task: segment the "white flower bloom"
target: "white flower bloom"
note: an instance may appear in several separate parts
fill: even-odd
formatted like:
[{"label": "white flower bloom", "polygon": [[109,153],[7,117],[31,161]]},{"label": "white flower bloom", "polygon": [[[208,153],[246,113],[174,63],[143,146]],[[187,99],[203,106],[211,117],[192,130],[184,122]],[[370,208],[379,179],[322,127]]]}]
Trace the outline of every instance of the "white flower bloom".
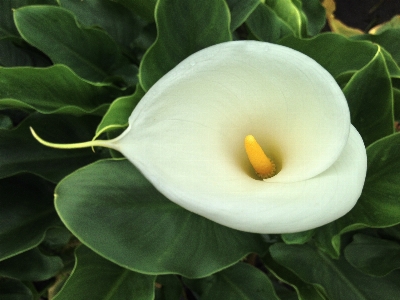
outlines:
[{"label": "white flower bloom", "polygon": [[[312,59],[294,50],[278,45],[254,41],[236,41],[215,45],[191,55],[163,77],[148,91],[134,110],[129,120],[129,126],[123,134],[114,140],[103,142],[105,146],[117,149],[138,168],[159,191],[172,201],[188,210],[221,224],[239,230],[258,233],[289,233],[311,229],[328,223],[346,214],[355,204],[361,193],[366,173],[366,152],[362,139],[350,122],[349,110],[343,93],[330,74]],[[261,181],[256,175],[245,152],[244,140],[247,135],[253,135],[264,151],[276,165],[277,175]]]}]

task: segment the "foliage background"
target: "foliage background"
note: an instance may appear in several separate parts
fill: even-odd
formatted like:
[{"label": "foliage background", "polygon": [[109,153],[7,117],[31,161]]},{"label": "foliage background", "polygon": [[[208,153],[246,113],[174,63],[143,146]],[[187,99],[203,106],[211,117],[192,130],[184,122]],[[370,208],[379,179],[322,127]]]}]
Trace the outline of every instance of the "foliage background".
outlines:
[{"label": "foliage background", "polygon": [[[400,137],[395,132],[394,122],[400,119],[400,29],[396,18],[372,34],[366,32],[383,21],[379,12],[393,3],[393,16],[398,8],[397,1],[375,1],[361,21],[353,22],[357,15],[343,16],[352,1],[337,1],[337,10],[333,13],[334,1],[324,1],[327,13],[318,1],[203,0],[116,1],[84,0],[7,0],[0,3],[0,299],[7,299],[291,299],[398,299],[400,295],[400,186]],[[301,233],[280,235],[260,235],[241,232],[221,226],[182,209],[160,195],[137,170],[117,153],[103,149],[85,149],[69,151],[46,148],[33,139],[28,129],[31,125],[44,139],[64,143],[92,140],[93,136],[105,138],[115,136],[125,128],[130,113],[147,90],[170,69],[187,56],[205,47],[232,39],[255,39],[282,44],[300,51],[315,59],[331,73],[343,89],[349,104],[353,124],[361,134],[367,147],[368,173],[364,191],[356,207],[344,217],[323,227]],[[359,10],[364,9],[374,1],[364,1]],[[335,33],[319,33],[330,29]]]}]

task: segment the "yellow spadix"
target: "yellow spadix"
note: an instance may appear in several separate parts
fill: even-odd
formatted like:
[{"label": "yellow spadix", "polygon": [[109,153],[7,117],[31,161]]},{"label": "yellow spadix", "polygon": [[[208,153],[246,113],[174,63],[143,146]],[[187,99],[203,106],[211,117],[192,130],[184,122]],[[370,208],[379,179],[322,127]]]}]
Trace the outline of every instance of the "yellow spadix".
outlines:
[{"label": "yellow spadix", "polygon": [[256,140],[253,135],[247,135],[245,138],[245,149],[250,162],[252,165],[256,173],[260,178],[265,179],[269,178],[275,175],[276,168],[274,163],[271,159],[267,157],[263,150]]}]

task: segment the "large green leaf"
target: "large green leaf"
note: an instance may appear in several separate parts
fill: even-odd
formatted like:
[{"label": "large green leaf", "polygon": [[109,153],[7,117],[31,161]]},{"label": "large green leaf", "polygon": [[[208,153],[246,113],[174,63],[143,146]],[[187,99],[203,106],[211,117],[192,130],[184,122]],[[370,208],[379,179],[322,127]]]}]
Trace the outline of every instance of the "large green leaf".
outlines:
[{"label": "large green leaf", "polygon": [[305,17],[301,9],[301,2],[298,0],[265,0],[265,4],[273,10],[277,17],[285,22],[292,30],[295,36],[301,37],[303,35],[305,27]]},{"label": "large green leaf", "polygon": [[354,74],[343,90],[350,108],[351,116],[351,122],[356,128],[362,137],[365,145],[367,146],[379,139],[394,133],[393,122],[394,123],[392,90],[391,79],[386,66],[385,59],[380,49],[371,61],[365,66]]},{"label": "large green leaf", "polygon": [[216,299],[233,300],[263,300],[267,299],[274,300],[280,300],[276,294],[272,284],[268,277],[254,266],[241,262],[215,274],[203,279],[187,280],[184,282],[194,289],[202,300],[212,300]]},{"label": "large green leaf", "polygon": [[128,119],[134,109],[136,105],[145,94],[143,90],[138,83],[135,93],[131,95],[122,97],[115,100],[110,106],[108,110],[104,116],[96,131],[97,135],[109,130],[117,129],[126,127],[128,124]]},{"label": "large green leaf", "polygon": [[235,30],[245,22],[248,17],[256,8],[260,3],[260,0],[226,0],[227,3],[229,7],[231,14],[231,22],[230,26],[232,32]]},{"label": "large green leaf", "polygon": [[398,170],[400,169],[400,152],[398,148],[400,144],[400,134],[394,134],[377,141],[367,148],[367,156],[368,164],[366,181],[360,198],[353,209],[343,217],[316,230],[316,237],[318,245],[333,256],[338,257],[341,246],[340,239],[341,235],[349,231],[361,228],[369,227],[380,228],[389,227],[400,223],[400,204],[399,200],[400,196],[400,174]]},{"label": "large green leaf", "polygon": [[113,0],[116,2],[122,4],[126,7],[130,9],[134,12],[138,14],[142,17],[150,21],[154,21],[154,12],[157,0]]},{"label": "large green leaf", "polygon": [[386,49],[392,56],[399,66],[400,64],[400,41],[399,37],[400,33],[400,27],[395,29],[390,29],[376,35],[369,34],[352,36],[352,39],[357,40],[367,40],[380,45]]},{"label": "large green leaf", "polygon": [[275,43],[280,39],[286,36],[294,34],[293,29],[291,29],[289,25],[277,16],[273,9],[261,2],[256,8],[249,16],[246,21],[246,24],[251,32],[258,40],[267,42],[271,42]]},{"label": "large green leaf", "polygon": [[155,276],[150,276],[137,273],[123,268],[103,258],[86,247],[82,245],[75,251],[76,260],[75,267],[73,271],[62,289],[54,298],[54,300],[88,299],[105,300],[135,299],[146,300],[150,300],[154,299],[154,286]]},{"label": "large green leaf", "polygon": [[38,248],[34,248],[18,255],[2,261],[0,263],[0,275],[17,279],[24,281],[41,281],[49,279],[55,275],[60,271],[63,266],[61,258],[57,256],[49,256],[42,254]]},{"label": "large green leaf", "polygon": [[367,274],[375,276],[384,276],[396,269],[400,269],[400,244],[397,242],[386,240],[362,234],[357,234],[353,236],[354,241],[345,248],[345,258],[355,267]]},{"label": "large green leaf", "polygon": [[84,78],[93,81],[103,81],[108,77],[118,68],[123,58],[120,50],[114,41],[104,31],[92,28],[88,29],[82,28],[76,21],[73,15],[67,10],[63,8],[50,6],[28,6],[14,10],[14,16],[15,22],[19,32],[24,39],[38,49],[48,55],[53,62],[68,65],[75,73]]},{"label": "large green leaf", "polygon": [[343,256],[338,260],[334,260],[315,248],[308,245],[288,245],[281,243],[277,243],[270,247],[271,256],[280,264],[293,272],[305,282],[312,284],[325,292],[329,299],[342,300],[356,300],[360,299],[364,300],[369,299],[373,300],[380,299],[398,299],[400,296],[400,287],[398,283],[400,280],[400,273],[393,273],[388,276],[381,278],[373,277],[363,274],[348,263]]},{"label": "large green leaf", "polygon": [[[323,292],[317,287],[305,282],[301,279],[295,274],[291,271],[278,264],[271,256],[268,252],[262,259],[265,264],[265,266],[271,274],[273,274],[279,281],[284,283],[291,287],[295,291],[297,295],[299,300],[325,300],[326,298]],[[286,300],[286,298],[282,298],[282,300]]]},{"label": "large green leaf", "polygon": [[0,298],[3,300],[34,300],[31,290],[25,285],[20,281],[14,279],[8,278],[1,278],[0,281]]},{"label": "large green leaf", "polygon": [[307,18],[307,31],[308,35],[313,36],[319,33],[323,28],[326,22],[326,13],[325,9],[322,5],[320,0],[302,0],[302,9]]},{"label": "large green leaf", "polygon": [[103,114],[111,101],[123,93],[115,88],[100,84],[93,84],[83,80],[79,77],[67,67],[62,65],[57,65],[47,68],[32,68],[28,67],[12,68],[0,68],[0,108],[17,108],[29,110],[34,110],[44,113],[58,113],[80,115],[88,113]]},{"label": "large green leaf", "polygon": [[[341,74],[347,72],[360,70],[373,59],[379,50],[379,46],[366,41],[352,41],[347,38],[337,34],[325,33],[310,39],[300,39],[290,36],[283,39],[279,42],[282,45],[299,51],[314,59],[336,78]],[[398,67],[387,61],[389,72],[392,73],[398,72]]]},{"label": "large green leaf", "polygon": [[140,31],[141,27],[137,18],[132,12],[121,5],[112,1],[96,0],[87,0],[83,1],[79,0],[57,0],[61,6],[71,11],[75,15],[79,22],[85,26],[97,26],[103,29],[117,42],[127,48],[129,48],[131,44],[138,35]]},{"label": "large green leaf", "polygon": [[250,252],[263,252],[264,244],[260,235],[241,232],[222,226],[190,212],[180,207],[167,199],[155,189],[128,160],[104,160],[95,163],[77,171],[60,182],[56,190],[56,208],[61,218],[68,228],[87,246],[108,259],[122,266],[141,273],[152,274],[178,273],[191,278],[204,277],[235,263]]},{"label": "large green leaf", "polygon": [[8,0],[6,1],[0,1],[0,39],[4,37],[19,37],[19,34],[15,26],[13,18],[13,10],[19,7],[28,5],[41,4],[46,4],[50,5],[52,4],[56,4],[55,0]]},{"label": "large green leaf", "polygon": [[46,115],[32,114],[15,129],[11,130],[0,130],[0,178],[6,177],[23,172],[29,172],[37,174],[53,182],[57,182],[70,173],[81,167],[93,162],[101,157],[93,152],[89,149],[69,150],[63,150],[46,147],[42,145],[34,139],[29,129],[31,126],[42,137],[51,141],[63,143],[81,142],[91,140],[93,137],[99,118],[90,116],[82,117]]},{"label": "large green leaf", "polygon": [[53,193],[51,187],[46,181],[36,176],[26,174],[12,177],[0,180],[0,208],[0,261],[16,255],[37,246],[44,238],[47,229],[61,223],[54,209],[53,202]]},{"label": "large green leaf", "polygon": [[156,8],[156,21],[158,33],[157,40],[146,53],[141,62],[139,77],[142,87],[146,91],[165,74],[188,56],[202,49],[212,45],[231,40],[230,23],[230,16],[228,7],[224,0],[205,0],[201,1],[193,0],[158,0]]},{"label": "large green leaf", "polygon": [[44,67],[51,65],[51,61],[46,57],[31,47],[15,38],[5,37],[0,39],[0,66],[5,67],[29,66]]}]

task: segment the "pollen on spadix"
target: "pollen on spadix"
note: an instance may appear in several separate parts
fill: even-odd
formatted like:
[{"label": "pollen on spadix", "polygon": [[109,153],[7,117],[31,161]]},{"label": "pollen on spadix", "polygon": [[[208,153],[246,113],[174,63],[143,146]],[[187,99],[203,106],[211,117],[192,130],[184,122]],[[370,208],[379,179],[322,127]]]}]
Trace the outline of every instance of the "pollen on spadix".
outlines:
[{"label": "pollen on spadix", "polygon": [[246,152],[250,162],[254,169],[257,175],[263,179],[269,178],[275,175],[276,168],[274,162],[270,159],[266,155],[261,147],[256,140],[252,135],[246,135],[244,143]]}]

